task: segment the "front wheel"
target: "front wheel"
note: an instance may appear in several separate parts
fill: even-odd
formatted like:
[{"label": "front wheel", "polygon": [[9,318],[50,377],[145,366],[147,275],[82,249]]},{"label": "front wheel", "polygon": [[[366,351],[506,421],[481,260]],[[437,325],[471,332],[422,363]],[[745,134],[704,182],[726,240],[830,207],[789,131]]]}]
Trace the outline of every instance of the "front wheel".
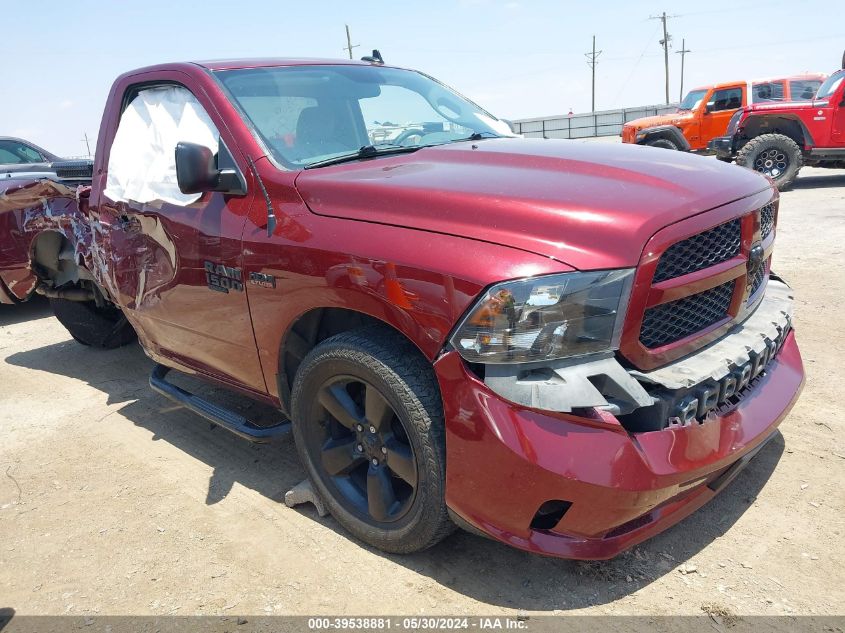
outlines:
[{"label": "front wheel", "polygon": [[668,139],[664,138],[660,138],[650,141],[648,141],[644,144],[647,146],[666,149],[675,150],[679,149],[677,145],[672,141]]},{"label": "front wheel", "polygon": [[736,161],[737,165],[749,168],[766,175],[772,179],[779,190],[784,190],[793,184],[803,163],[803,157],[800,147],[790,138],[781,134],[765,134],[754,138],[747,142],[737,153]]},{"label": "front wheel", "polygon": [[392,553],[409,553],[431,547],[454,530],[445,506],[445,447],[443,415],[438,386],[428,363],[411,344],[388,328],[370,327],[328,338],[311,351],[298,369],[292,391],[293,430],[297,449],[310,478],[336,520],[359,539],[375,547]]}]

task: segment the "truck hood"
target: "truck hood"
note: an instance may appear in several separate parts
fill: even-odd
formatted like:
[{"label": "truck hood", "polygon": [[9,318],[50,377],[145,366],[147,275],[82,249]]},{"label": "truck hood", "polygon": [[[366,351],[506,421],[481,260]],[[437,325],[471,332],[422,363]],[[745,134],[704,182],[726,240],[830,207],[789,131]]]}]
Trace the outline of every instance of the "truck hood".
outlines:
[{"label": "truck hood", "polygon": [[666,125],[680,125],[685,122],[694,118],[694,114],[690,111],[681,111],[674,113],[670,113],[640,118],[626,123],[624,127],[633,129],[638,131],[643,129]]},{"label": "truck hood", "polygon": [[759,192],[771,186],[760,174],[717,161],[680,152],[632,145],[542,139],[492,139],[473,143],[465,142],[422,149],[412,153],[302,171],[295,181],[301,196],[314,214],[394,225],[492,242],[550,257],[581,270],[636,266],[646,241],[659,229],[683,219]]}]

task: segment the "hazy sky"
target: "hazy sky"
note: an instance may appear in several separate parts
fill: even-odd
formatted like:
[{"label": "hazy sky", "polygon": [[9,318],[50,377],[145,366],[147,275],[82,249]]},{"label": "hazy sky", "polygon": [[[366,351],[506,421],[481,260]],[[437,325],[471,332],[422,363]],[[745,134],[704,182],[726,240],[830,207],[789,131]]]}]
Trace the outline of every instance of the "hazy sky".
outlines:
[{"label": "hazy sky", "polygon": [[0,79],[0,134],[26,137],[60,155],[84,155],[83,133],[88,133],[93,151],[103,104],[113,78],[126,70],[160,62],[233,57],[280,56],[345,57],[345,22],[351,27],[356,58],[378,47],[388,63],[420,69],[454,87],[497,115],[512,119],[590,110],[590,72],[584,56],[595,33],[601,54],[597,71],[597,110],[660,103],[665,97],[660,22],[648,17],[666,10],[674,48],[670,54],[671,97],[678,98],[681,38],[687,39],[685,87],[720,81],[813,71],[830,72],[838,68],[845,45],[845,22],[837,0],[712,0],[708,2],[617,0],[562,2],[522,0],[471,0],[411,2],[246,0],[180,2],[176,0],[42,2],[7,0],[3,10]]}]

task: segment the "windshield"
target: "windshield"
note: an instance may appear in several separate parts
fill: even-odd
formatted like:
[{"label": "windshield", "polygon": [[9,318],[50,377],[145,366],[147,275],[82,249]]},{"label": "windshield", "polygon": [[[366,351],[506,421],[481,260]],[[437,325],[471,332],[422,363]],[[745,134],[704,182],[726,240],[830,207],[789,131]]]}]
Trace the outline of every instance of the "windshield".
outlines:
[{"label": "windshield", "polygon": [[692,110],[696,108],[707,93],[707,89],[703,89],[701,90],[694,90],[689,92],[684,98],[679,106],[679,109],[684,110]]},{"label": "windshield", "polygon": [[821,86],[816,95],[816,99],[822,99],[830,97],[836,90],[845,78],[845,70],[843,70],[830,76]]},{"label": "windshield", "polygon": [[278,163],[291,168],[301,168],[337,157],[358,153],[362,147],[373,146],[376,150],[401,147],[414,148],[448,143],[465,139],[476,134],[486,136],[514,136],[508,125],[442,84],[418,72],[376,66],[312,65],[218,71],[216,75]]}]

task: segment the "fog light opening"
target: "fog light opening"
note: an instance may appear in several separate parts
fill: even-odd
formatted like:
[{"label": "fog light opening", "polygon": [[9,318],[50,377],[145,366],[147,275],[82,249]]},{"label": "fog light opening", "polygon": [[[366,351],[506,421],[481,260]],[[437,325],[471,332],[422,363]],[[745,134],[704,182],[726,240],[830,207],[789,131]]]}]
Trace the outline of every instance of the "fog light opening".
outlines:
[{"label": "fog light opening", "polygon": [[571,506],[572,502],[561,500],[550,500],[543,503],[538,510],[531,521],[530,528],[537,530],[549,530],[554,528],[560,521]]}]

